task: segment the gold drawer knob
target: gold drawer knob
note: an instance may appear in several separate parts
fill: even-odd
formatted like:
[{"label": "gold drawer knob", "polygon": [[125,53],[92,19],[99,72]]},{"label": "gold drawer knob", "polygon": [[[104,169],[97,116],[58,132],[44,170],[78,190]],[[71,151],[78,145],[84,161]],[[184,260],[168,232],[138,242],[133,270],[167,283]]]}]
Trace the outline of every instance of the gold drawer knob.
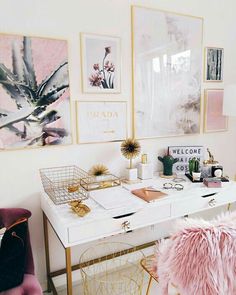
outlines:
[{"label": "gold drawer knob", "polygon": [[122,229],[127,232],[129,229],[130,231],[130,221],[124,221],[122,224]]},{"label": "gold drawer knob", "polygon": [[216,200],[215,199],[211,199],[208,203],[208,204],[210,207],[214,207],[216,204]]}]

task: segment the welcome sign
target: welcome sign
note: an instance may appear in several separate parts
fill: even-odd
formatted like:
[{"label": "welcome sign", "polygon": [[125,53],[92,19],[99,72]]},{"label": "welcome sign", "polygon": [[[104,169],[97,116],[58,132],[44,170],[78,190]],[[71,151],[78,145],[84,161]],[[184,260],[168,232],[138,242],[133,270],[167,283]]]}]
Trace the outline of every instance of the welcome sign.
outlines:
[{"label": "welcome sign", "polygon": [[169,154],[178,159],[178,162],[173,165],[173,172],[179,174],[183,174],[188,173],[188,161],[194,157],[197,158],[202,164],[203,160],[204,148],[203,146],[169,146],[168,149]]}]

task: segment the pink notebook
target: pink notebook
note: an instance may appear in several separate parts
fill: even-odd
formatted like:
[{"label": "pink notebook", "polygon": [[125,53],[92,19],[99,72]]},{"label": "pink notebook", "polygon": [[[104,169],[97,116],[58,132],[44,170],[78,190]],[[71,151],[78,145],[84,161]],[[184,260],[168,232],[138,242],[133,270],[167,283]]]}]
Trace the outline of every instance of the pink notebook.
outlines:
[{"label": "pink notebook", "polygon": [[142,199],[147,202],[150,202],[155,200],[160,199],[166,196],[167,196],[167,194],[161,191],[156,190],[148,187],[143,187],[145,188],[136,189],[131,191],[134,195]]}]

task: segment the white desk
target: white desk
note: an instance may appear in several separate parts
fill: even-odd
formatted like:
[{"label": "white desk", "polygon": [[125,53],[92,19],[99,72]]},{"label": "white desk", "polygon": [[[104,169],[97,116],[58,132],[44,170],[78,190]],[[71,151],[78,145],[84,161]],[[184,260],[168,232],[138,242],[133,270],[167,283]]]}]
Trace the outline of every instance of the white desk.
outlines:
[{"label": "white desk", "polygon": [[[55,205],[47,195],[43,193],[41,199],[41,206],[43,211],[46,257],[48,281],[48,289],[53,291],[54,295],[57,293],[52,280],[53,277],[66,272],[67,276],[67,294],[72,295],[72,270],[78,269],[79,265],[71,267],[71,247],[103,238],[122,233],[129,230],[135,231],[135,230],[165,221],[226,204],[232,203],[236,201],[236,183],[232,181],[222,183],[222,188],[207,188],[201,183],[191,183],[186,177],[186,181],[181,183],[185,188],[181,191],[177,191],[173,189],[163,191],[167,192],[168,196],[155,202],[147,203],[132,195],[129,191],[135,188],[147,186],[151,185],[156,188],[162,189],[163,183],[172,181],[166,179],[158,178],[158,179],[146,181],[135,185],[126,185],[123,187],[110,188],[102,190],[102,192],[108,196],[115,193],[118,196],[129,195],[130,199],[122,208],[107,210],[102,207],[91,198],[85,202],[91,209],[91,212],[83,218],[78,217],[72,211],[67,204],[59,205]],[[48,233],[48,220],[65,250],[66,260],[66,268],[55,272],[50,272]],[[155,243],[153,241],[135,248],[139,249],[150,246]],[[113,218],[127,213],[133,213],[131,215],[119,218]],[[97,194],[101,194],[101,191],[91,192],[95,199]],[[203,198],[202,195],[206,195],[216,193],[218,194]]]}]

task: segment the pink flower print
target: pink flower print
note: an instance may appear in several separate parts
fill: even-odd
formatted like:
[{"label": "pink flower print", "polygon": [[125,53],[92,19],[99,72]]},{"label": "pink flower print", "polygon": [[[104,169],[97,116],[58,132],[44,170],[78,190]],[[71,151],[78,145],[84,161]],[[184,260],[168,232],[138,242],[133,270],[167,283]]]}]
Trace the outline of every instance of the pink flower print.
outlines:
[{"label": "pink flower print", "polygon": [[114,72],[115,70],[115,66],[112,62],[106,61],[104,68],[106,71],[110,72]]},{"label": "pink flower print", "polygon": [[109,54],[111,53],[111,47],[105,47],[105,57],[104,58]]},{"label": "pink flower print", "polygon": [[99,87],[105,89],[109,89],[107,88],[113,89],[114,87],[115,67],[115,66],[111,61],[107,60],[106,61],[107,56],[111,53],[111,46],[107,46],[109,47],[105,47],[105,53],[101,63],[94,63],[92,67],[93,71],[88,79],[91,86],[95,87]]},{"label": "pink flower print", "polygon": [[93,65],[94,70],[97,71],[98,70],[99,72],[99,64],[97,63]]},{"label": "pink flower print", "polygon": [[89,77],[89,81],[91,86],[99,86],[100,88],[103,79],[102,75],[98,73],[94,73],[96,74],[93,74]]}]

